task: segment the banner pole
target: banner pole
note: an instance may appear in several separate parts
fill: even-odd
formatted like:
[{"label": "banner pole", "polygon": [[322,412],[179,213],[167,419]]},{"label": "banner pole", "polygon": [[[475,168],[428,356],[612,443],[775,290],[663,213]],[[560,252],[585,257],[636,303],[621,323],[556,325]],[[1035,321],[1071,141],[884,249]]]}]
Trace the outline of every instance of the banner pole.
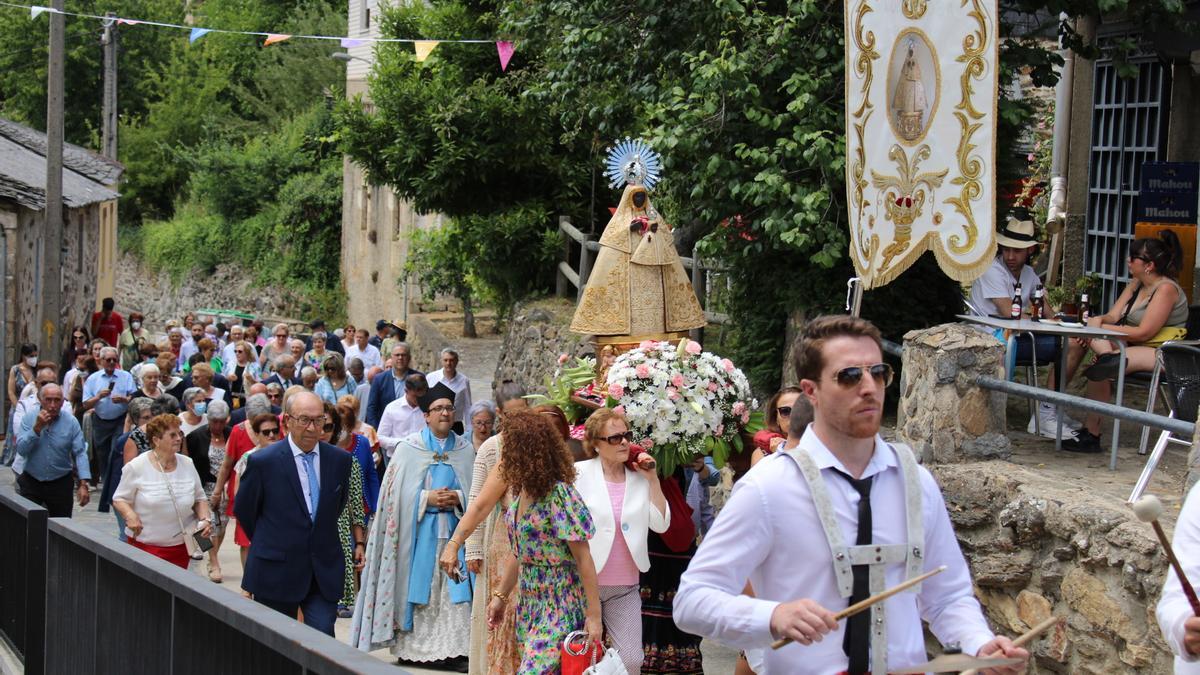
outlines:
[{"label": "banner pole", "polygon": [[860,277],[851,277],[847,282],[847,287],[846,310],[850,316],[858,317],[860,313],[863,289],[862,286],[862,281]]}]

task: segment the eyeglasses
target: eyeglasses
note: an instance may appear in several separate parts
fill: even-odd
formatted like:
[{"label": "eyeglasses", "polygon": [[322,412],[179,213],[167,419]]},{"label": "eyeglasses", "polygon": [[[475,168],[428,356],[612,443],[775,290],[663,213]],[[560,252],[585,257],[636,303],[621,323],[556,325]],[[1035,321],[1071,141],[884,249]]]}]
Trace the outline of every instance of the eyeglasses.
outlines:
[{"label": "eyeglasses", "polygon": [[303,428],[320,426],[324,423],[325,417],[321,417],[296,416],[288,418]]},{"label": "eyeglasses", "polygon": [[1128,257],[1128,261],[1131,262],[1135,260],[1141,260],[1144,264],[1148,264],[1152,262],[1148,257],[1144,256],[1136,256],[1130,255]]},{"label": "eyeglasses", "polygon": [[335,429],[335,425],[331,423],[327,423],[322,427],[324,432],[331,432]]},{"label": "eyeglasses", "polygon": [[856,386],[860,383],[865,372],[869,373],[875,381],[885,387],[891,384],[893,377],[893,368],[887,363],[878,363],[870,366],[851,366],[837,371],[834,375],[834,379],[843,387],[851,387]]},{"label": "eyeglasses", "polygon": [[259,435],[269,436],[273,437],[278,435],[280,430],[276,427],[271,427],[269,428],[264,428],[259,430]]},{"label": "eyeglasses", "polygon": [[596,440],[602,440],[612,445],[617,445],[621,443],[621,441],[632,443],[634,439],[634,434],[630,430],[622,433],[610,435],[606,437],[601,437]]},{"label": "eyeglasses", "polygon": [[103,357],[102,362],[107,363],[116,363],[118,359],[111,357],[107,357],[109,358],[104,358]]},{"label": "eyeglasses", "polygon": [[246,353],[244,349],[235,349],[235,354],[244,354]]},{"label": "eyeglasses", "polygon": [[792,412],[793,408],[792,406],[781,406],[776,408],[777,415],[780,417],[790,417],[790,413]]},{"label": "eyeglasses", "polygon": [[429,408],[429,413],[435,414],[448,413],[452,413],[455,411],[455,407],[452,405],[443,405]]},{"label": "eyeglasses", "polygon": [[283,395],[276,393],[267,393],[268,398],[272,400],[280,399]]},{"label": "eyeglasses", "polygon": [[85,335],[77,334],[72,337],[76,340],[85,340],[87,339]]}]

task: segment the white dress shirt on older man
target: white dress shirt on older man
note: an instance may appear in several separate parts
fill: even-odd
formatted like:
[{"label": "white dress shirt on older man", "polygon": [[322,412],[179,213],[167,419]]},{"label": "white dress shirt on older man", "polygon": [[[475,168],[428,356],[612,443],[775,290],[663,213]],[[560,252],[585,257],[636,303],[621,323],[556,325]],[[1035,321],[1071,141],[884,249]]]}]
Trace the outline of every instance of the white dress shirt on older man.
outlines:
[{"label": "white dress shirt on older man", "polygon": [[406,395],[402,395],[386,406],[382,415],[377,433],[377,438],[387,457],[391,457],[396,446],[405,438],[412,434],[420,431],[427,426],[424,415],[418,406],[409,406]]},{"label": "white dress shirt on older man", "polygon": [[426,374],[428,385],[432,389],[439,381],[455,392],[454,407],[455,405],[454,418],[455,422],[463,422],[465,416],[472,404],[470,381],[462,372],[456,372],[454,378],[447,378],[443,369],[439,369]]},{"label": "white dress shirt on older man", "polygon": [[[848,599],[839,595],[831,552],[803,474],[794,457],[777,452],[761,461],[739,481],[683,576],[674,603],[674,618],[680,629],[744,649],[768,647],[774,639],[769,628],[772,614],[778,604],[808,597],[834,613],[848,605]],[[921,621],[925,620],[942,644],[959,643],[965,653],[974,654],[994,637],[974,596],[969,570],[960,550],[939,487],[926,469],[919,468],[924,528],[924,570],[946,565],[948,570],[922,583],[920,594],[901,593],[886,600],[888,666],[907,667],[927,661]],[[906,544],[904,480],[895,450],[876,435],[874,454],[861,478],[874,476],[871,492],[873,544]],[[842,648],[846,622],[841,621],[837,629],[809,647],[794,643],[779,650],[766,649],[766,673],[833,673],[847,669],[848,659]],[[833,471],[846,469],[808,427],[798,449],[811,453],[826,485],[845,540],[854,542],[857,534],[858,492]],[[904,581],[905,563],[890,564],[885,573],[887,588]],[[756,598],[741,594],[746,582],[752,582]]]}]

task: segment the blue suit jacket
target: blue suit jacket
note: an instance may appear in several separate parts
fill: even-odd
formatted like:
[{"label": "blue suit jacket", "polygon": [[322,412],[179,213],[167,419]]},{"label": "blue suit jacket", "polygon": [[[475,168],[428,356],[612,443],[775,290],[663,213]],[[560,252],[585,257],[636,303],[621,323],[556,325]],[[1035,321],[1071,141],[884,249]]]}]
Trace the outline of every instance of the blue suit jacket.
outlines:
[{"label": "blue suit jacket", "polygon": [[[395,400],[394,381],[392,371],[389,369],[380,373],[372,380],[369,395],[365,422],[377,430],[384,411],[388,404]],[[406,375],[421,372],[410,368]]]},{"label": "blue suit jacket", "polygon": [[307,596],[314,578],[323,597],[333,603],[343,596],[345,559],[338,535],[337,519],[348,499],[352,455],[324,442],[318,445],[320,465],[320,491],[315,523],[310,517],[290,445],[286,438],[250,455],[236,495],[234,513],[251,542],[241,588],[261,598],[281,602],[299,602]]}]

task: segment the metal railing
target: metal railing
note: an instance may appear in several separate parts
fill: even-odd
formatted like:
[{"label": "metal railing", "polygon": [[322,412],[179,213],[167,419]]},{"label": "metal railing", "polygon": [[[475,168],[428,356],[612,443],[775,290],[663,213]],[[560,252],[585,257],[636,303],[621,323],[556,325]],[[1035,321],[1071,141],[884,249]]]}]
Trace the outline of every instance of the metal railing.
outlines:
[{"label": "metal railing", "polygon": [[[576,302],[580,299],[590,275],[595,256],[601,248],[600,244],[571,224],[568,216],[559,216],[559,230],[565,235],[562,254],[557,267],[556,282],[556,294],[560,297],[568,297],[572,285],[575,289]],[[708,272],[722,272],[722,267],[706,266],[693,247],[693,257],[679,256],[683,267],[691,273],[692,285],[705,311],[706,320],[711,324],[722,325],[728,323],[728,316],[724,313],[710,310],[712,297],[709,291]],[[571,265],[573,249],[576,245],[579,249],[579,265],[578,270]]]},{"label": "metal railing", "polygon": [[[21,637],[26,673],[188,673],[192,672],[329,674],[374,673],[397,675],[403,671],[198,576],[125,544],[108,534],[68,519],[49,519],[40,556],[27,548],[25,568],[17,568],[8,552],[0,556],[0,583],[13,584],[0,595],[0,603],[8,603],[11,589],[28,588],[27,596],[40,597],[44,620],[27,619],[24,634],[7,623],[9,607],[4,604],[5,635]],[[0,488],[0,521],[9,546],[15,546],[12,526],[23,515],[32,513],[8,485]],[[35,627],[44,626],[44,638],[39,642]],[[24,612],[38,609],[36,600]]]},{"label": "metal railing", "polygon": [[46,555],[48,513],[45,509],[19,496],[8,486],[0,489],[0,535],[3,539],[4,552],[0,556],[0,635],[23,662],[27,674],[40,674],[45,672]]}]

